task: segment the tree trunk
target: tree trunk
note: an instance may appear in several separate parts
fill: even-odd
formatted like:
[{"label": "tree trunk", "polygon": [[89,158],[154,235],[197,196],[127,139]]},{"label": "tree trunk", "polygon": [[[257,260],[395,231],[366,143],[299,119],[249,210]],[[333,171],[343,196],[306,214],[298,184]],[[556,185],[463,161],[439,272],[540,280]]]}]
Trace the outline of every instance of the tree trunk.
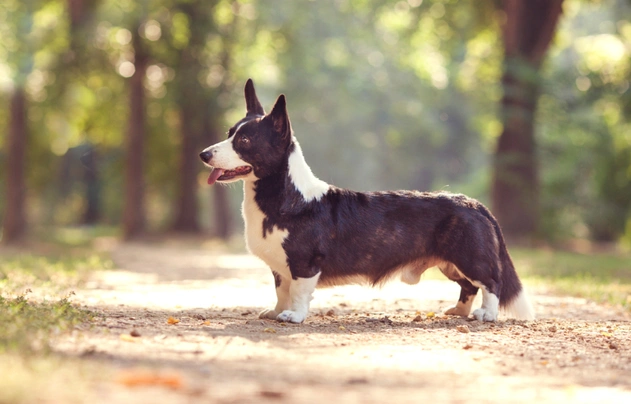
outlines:
[{"label": "tree trunk", "polygon": [[200,229],[198,221],[197,178],[200,167],[198,155],[204,128],[205,107],[207,103],[207,93],[200,85],[198,78],[204,66],[200,58],[203,53],[209,23],[205,9],[206,5],[198,2],[178,4],[178,8],[188,16],[190,23],[190,36],[188,44],[179,54],[179,68],[177,85],[180,122],[180,155],[178,188],[174,219],[172,228],[178,232],[197,233]]},{"label": "tree trunk", "polygon": [[130,99],[129,97],[130,113],[128,131],[126,140],[125,179],[125,199],[123,217],[123,234],[125,239],[131,239],[136,237],[144,231],[145,222],[144,207],[144,187],[143,166],[145,127],[145,106],[143,81],[146,71],[148,59],[144,49],[136,26],[132,31],[132,38],[135,57],[134,61],[135,71],[129,80]]},{"label": "tree trunk", "polygon": [[504,70],[502,79],[503,95],[501,103],[501,116],[504,128],[498,141],[494,159],[492,187],[492,204],[493,210],[507,238],[522,240],[532,240],[537,230],[539,211],[538,206],[539,188],[534,127],[534,119],[540,88],[539,68],[552,39],[562,10],[562,0],[503,0],[506,19],[503,29],[504,51]]},{"label": "tree trunk", "polygon": [[10,243],[16,242],[24,235],[26,227],[25,210],[25,157],[25,152],[27,140],[26,101],[24,88],[16,87],[12,96],[10,107],[10,118],[7,142],[6,186],[6,198],[3,225],[3,243]]},{"label": "tree trunk", "polygon": [[[188,103],[184,101],[180,106],[181,143],[180,148],[180,165],[178,187],[178,196],[175,219],[172,227],[175,231],[194,233],[199,231],[198,218],[197,183],[197,176],[200,165],[197,157],[200,134],[200,129],[197,123],[200,119],[200,115],[204,112],[202,108],[193,108],[193,103]],[[195,81],[197,76],[192,76]]]},{"label": "tree trunk", "polygon": [[85,225],[92,225],[97,223],[100,218],[100,191],[101,187],[98,169],[98,157],[96,149],[92,144],[88,143],[84,153],[83,154],[80,159],[84,169],[83,174],[83,180],[85,187],[85,196],[86,204],[82,219],[82,223]]}]

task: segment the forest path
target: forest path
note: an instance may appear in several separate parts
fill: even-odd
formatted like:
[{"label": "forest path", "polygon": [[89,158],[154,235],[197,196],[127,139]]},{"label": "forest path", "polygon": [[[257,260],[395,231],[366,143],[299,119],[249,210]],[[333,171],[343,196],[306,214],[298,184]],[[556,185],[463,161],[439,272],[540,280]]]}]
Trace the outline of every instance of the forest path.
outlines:
[{"label": "forest path", "polygon": [[[162,403],[215,402],[333,402],[366,403],[389,402],[575,402],[631,402],[631,319],[628,313],[575,298],[552,296],[540,290],[529,290],[538,318],[534,323],[502,319],[496,323],[485,323],[441,315],[457,298],[460,288],[450,281],[424,280],[412,287],[395,281],[381,289],[347,286],[316,291],[310,316],[302,326],[258,319],[258,312],[275,304],[272,275],[257,258],[247,255],[222,255],[210,250],[178,246],[130,244],[118,246],[112,254],[119,270],[96,273],[83,290],[77,290],[73,300],[98,313],[93,326],[59,339],[54,347],[62,353],[98,364],[100,375],[94,379],[90,402],[143,402]],[[169,325],[169,317],[180,321]]]}]

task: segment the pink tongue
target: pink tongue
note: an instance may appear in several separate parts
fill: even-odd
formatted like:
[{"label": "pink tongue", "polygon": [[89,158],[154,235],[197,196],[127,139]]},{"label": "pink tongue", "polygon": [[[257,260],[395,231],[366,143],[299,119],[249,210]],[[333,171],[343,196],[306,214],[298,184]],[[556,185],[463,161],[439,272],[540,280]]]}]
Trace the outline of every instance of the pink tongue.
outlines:
[{"label": "pink tongue", "polygon": [[214,168],[210,174],[208,178],[207,182],[209,185],[213,185],[219,177],[223,174],[224,170],[216,168]]}]

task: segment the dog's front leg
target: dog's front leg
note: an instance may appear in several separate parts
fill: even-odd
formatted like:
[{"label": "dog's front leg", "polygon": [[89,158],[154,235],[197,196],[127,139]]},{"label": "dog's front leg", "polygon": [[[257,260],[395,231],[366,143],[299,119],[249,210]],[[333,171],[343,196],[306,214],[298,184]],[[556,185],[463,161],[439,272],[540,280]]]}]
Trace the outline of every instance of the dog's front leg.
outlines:
[{"label": "dog's front leg", "polygon": [[280,313],[291,308],[290,289],[291,279],[286,278],[282,276],[278,273],[274,271],[272,271],[274,278],[277,297],[277,303],[275,309],[268,309],[264,310],[259,314],[259,318],[266,318],[276,320]]},{"label": "dog's front leg", "polygon": [[289,310],[285,310],[277,316],[277,320],[286,322],[301,323],[305,320],[308,314],[310,301],[312,300],[312,296],[317,284],[321,273],[319,271],[316,275],[310,278],[302,278],[298,277],[291,280],[289,291],[291,306]]}]

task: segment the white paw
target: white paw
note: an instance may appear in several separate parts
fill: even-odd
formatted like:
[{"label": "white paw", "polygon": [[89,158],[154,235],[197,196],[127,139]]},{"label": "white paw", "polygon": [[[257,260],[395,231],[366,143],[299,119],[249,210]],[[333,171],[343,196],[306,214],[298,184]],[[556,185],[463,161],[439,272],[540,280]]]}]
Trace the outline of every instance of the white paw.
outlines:
[{"label": "white paw", "polygon": [[306,319],[307,315],[308,314],[289,310],[284,310],[283,312],[279,314],[276,318],[278,321],[296,323],[301,323]]},{"label": "white paw", "polygon": [[466,317],[469,315],[469,311],[464,308],[465,307],[459,306],[455,306],[446,310],[445,313],[447,315],[459,316]]},{"label": "white paw", "polygon": [[493,322],[497,320],[498,312],[495,310],[491,310],[484,308],[480,308],[478,309],[477,309],[472,313],[475,318],[479,321]]},{"label": "white paw", "polygon": [[262,319],[271,319],[275,320],[277,318],[278,314],[279,313],[275,310],[273,309],[268,309],[261,311],[259,314],[259,318]]}]

